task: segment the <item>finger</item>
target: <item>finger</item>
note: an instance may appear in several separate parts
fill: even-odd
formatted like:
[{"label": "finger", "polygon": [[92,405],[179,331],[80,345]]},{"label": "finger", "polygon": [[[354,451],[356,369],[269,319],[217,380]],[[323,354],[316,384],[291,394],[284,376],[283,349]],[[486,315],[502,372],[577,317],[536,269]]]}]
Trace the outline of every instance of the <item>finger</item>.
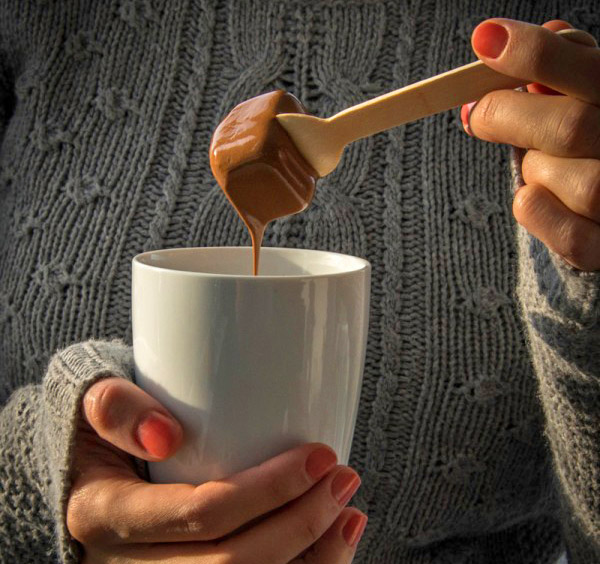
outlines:
[{"label": "finger", "polygon": [[[356,473],[347,467],[338,467],[308,492],[265,520],[248,530],[227,540],[222,544],[230,553],[244,555],[242,561],[248,564],[262,564],[266,562],[274,564],[285,564],[316,542],[335,521],[344,507],[360,485],[360,479]],[[280,539],[286,539],[283,544]]]},{"label": "finger", "polygon": [[573,29],[573,26],[569,22],[559,19],[551,20],[542,24],[542,28],[543,27],[551,31],[556,32],[560,31],[564,29]]},{"label": "finger", "polygon": [[355,509],[345,508],[332,525],[302,556],[293,560],[290,564],[350,564],[354,556],[356,549],[367,523],[367,516]]},{"label": "finger", "polygon": [[83,399],[83,415],[86,421],[99,436],[125,452],[146,460],[155,461],[164,459],[172,455],[179,447],[183,438],[183,428],[160,403],[134,384],[121,378],[113,377],[98,381],[89,388]]},{"label": "finger", "polygon": [[[192,543],[156,543],[149,545],[140,544],[123,546],[111,551],[113,555],[118,550],[120,558],[119,562],[123,564],[136,564],[141,561],[146,562],[169,562],[169,564],[196,564],[200,562],[208,564],[215,564],[227,561],[249,564],[256,562],[274,564],[285,562],[279,558],[275,560],[262,560],[262,556],[259,552],[251,556],[254,560],[248,559],[245,554],[235,552],[224,543],[219,544],[190,542]],[[288,564],[351,564],[359,541],[367,522],[367,517],[356,509],[346,508],[328,530],[300,557],[294,559]],[[280,534],[272,540],[284,545],[288,540]]]},{"label": "finger", "polygon": [[544,27],[508,19],[496,18],[480,23],[475,29],[472,36],[472,45],[478,57],[494,70],[530,82],[539,82],[562,93],[592,104],[600,104],[600,50],[596,48],[571,41]]},{"label": "finger", "polygon": [[551,156],[536,150],[531,150],[526,153],[522,163],[522,172],[525,183],[542,185],[549,190],[570,210],[597,223],[600,223],[600,161],[595,159],[573,159]]},{"label": "finger", "polygon": [[557,198],[550,191],[539,185],[533,184],[524,186],[516,192],[513,204],[513,212],[517,221],[535,237],[542,241],[552,250],[573,266],[581,270],[600,270],[600,226],[588,219],[576,214],[570,210]]},{"label": "finger", "polygon": [[462,107],[469,108],[469,114],[462,119],[468,124],[471,134],[481,139],[494,142],[511,144],[519,147],[537,149],[549,154],[562,157],[600,158],[600,108],[565,96],[537,95],[509,90],[501,90],[486,94],[477,104]]},{"label": "finger", "polygon": [[[560,94],[559,92],[542,84],[538,83],[532,83],[527,86],[527,91],[531,93],[545,94],[552,95],[556,95]],[[561,20],[551,20],[551,21],[544,23],[542,27],[544,27],[554,32],[556,32],[565,29],[574,29],[568,22]]]},{"label": "finger", "polygon": [[[115,479],[114,475],[107,477],[105,468],[90,469],[85,475],[86,483],[74,500],[69,502],[70,533],[81,542],[95,545],[132,543],[209,541],[223,537],[256,518],[282,506],[305,493],[336,465],[337,458],[330,448],[319,443],[309,443],[285,452],[259,465],[222,480],[207,482],[198,486],[186,484],[152,484],[139,480]],[[92,514],[94,524],[92,529],[86,525]]]}]

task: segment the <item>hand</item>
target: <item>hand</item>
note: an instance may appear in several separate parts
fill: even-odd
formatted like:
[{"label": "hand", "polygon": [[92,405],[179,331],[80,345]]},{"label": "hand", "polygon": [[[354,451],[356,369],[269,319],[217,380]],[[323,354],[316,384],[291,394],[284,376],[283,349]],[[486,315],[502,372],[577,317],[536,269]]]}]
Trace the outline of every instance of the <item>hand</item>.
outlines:
[{"label": "hand", "polygon": [[349,467],[337,466],[333,450],[319,444],[306,444],[275,457],[258,466],[224,479],[196,486],[185,484],[150,484],[140,479],[136,473],[131,455],[150,461],[164,460],[175,452],[182,442],[182,428],[159,403],[132,383],[118,378],[109,378],[95,383],[84,396],[83,411],[75,446],[73,484],[67,506],[67,526],[72,536],[82,544],[85,552],[83,564],[126,564],[167,561],[172,564],[276,564],[309,562],[313,564],[350,564],[367,518],[357,510],[344,507],[360,484],[358,476]]},{"label": "hand", "polygon": [[490,93],[475,104],[463,106],[461,117],[468,133],[484,140],[509,144],[528,149],[522,164],[523,177],[526,184],[515,193],[513,212],[518,222],[573,266],[582,270],[600,270],[600,107],[600,49],[571,42],[553,32],[571,27],[568,23],[557,20],[539,26],[506,19],[495,18],[479,24],[473,32],[472,45],[478,57],[495,70],[533,83],[528,86],[528,93],[507,90]]}]

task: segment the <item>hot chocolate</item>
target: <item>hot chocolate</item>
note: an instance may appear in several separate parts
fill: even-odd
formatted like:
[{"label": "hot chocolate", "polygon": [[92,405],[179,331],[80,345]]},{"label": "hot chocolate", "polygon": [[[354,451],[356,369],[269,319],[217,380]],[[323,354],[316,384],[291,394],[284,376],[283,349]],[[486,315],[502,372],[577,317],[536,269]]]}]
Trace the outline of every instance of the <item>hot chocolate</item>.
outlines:
[{"label": "hot chocolate", "polygon": [[287,133],[274,117],[281,113],[307,113],[301,103],[291,94],[279,90],[255,97],[236,106],[219,125],[213,135],[210,148],[210,162],[214,176],[230,201],[250,231],[253,248],[253,273],[258,274],[259,253],[266,225],[273,220],[302,211],[311,203],[318,174],[299,152]]}]

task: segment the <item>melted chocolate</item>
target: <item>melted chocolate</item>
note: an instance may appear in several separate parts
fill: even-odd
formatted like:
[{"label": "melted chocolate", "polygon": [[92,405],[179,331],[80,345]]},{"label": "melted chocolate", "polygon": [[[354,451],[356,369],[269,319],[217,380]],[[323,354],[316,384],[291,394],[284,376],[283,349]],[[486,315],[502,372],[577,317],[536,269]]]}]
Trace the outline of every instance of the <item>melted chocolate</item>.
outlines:
[{"label": "melted chocolate", "polygon": [[279,90],[252,98],[236,106],[219,125],[213,135],[210,148],[210,163],[214,176],[250,232],[253,246],[253,274],[258,274],[259,254],[266,225],[272,220],[303,211],[311,203],[318,175],[300,153],[287,133],[274,117],[281,113],[307,113],[301,103],[291,94]]}]

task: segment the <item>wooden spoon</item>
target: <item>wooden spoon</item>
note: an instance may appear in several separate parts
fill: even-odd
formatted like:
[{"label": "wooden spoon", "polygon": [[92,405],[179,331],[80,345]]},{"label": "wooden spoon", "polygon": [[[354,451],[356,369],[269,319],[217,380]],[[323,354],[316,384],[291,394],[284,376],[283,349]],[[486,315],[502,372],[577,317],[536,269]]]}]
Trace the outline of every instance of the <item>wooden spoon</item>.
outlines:
[{"label": "wooden spoon", "polygon": [[[516,88],[529,82],[501,74],[479,61],[474,62],[383,95],[346,109],[327,119],[318,118],[307,114],[280,114],[276,116],[280,124],[286,129],[300,152],[318,173],[322,177],[333,171],[340,161],[344,147],[349,143],[394,127],[480,99],[487,93],[495,90]],[[568,29],[557,32],[569,40],[593,47],[598,47],[595,38],[582,30]]]}]

